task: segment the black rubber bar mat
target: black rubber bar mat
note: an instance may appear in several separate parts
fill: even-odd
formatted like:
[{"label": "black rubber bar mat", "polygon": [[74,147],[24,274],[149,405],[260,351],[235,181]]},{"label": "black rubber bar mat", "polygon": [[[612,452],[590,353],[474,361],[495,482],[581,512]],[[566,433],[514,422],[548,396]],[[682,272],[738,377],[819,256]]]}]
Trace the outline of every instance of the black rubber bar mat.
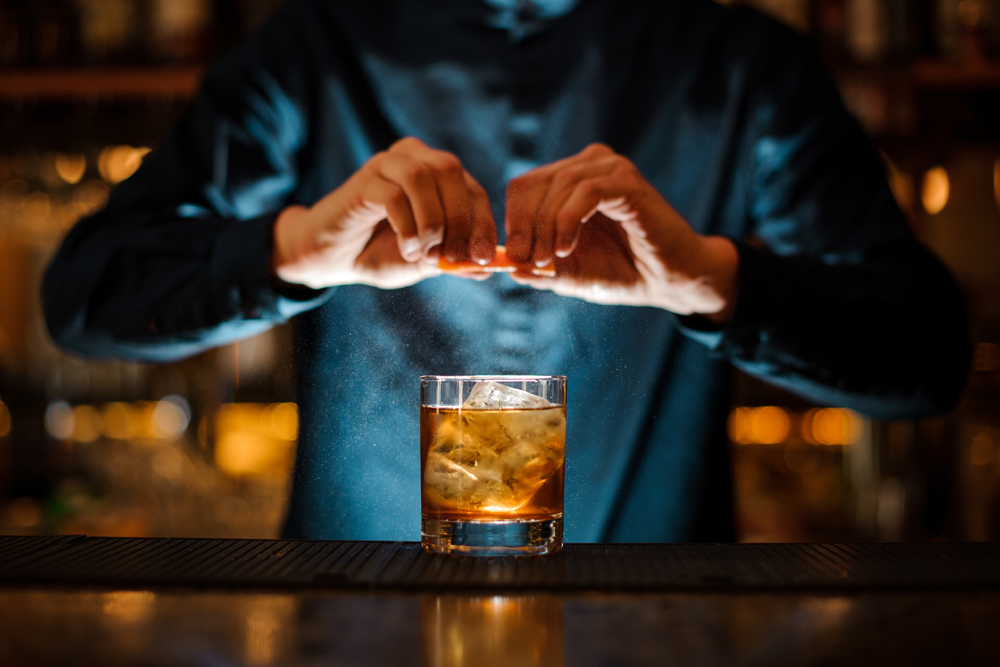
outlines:
[{"label": "black rubber bar mat", "polygon": [[163,586],[426,590],[521,590],[582,591],[929,589],[949,588],[1000,589],[1000,543],[837,544],[570,544],[554,556],[526,558],[482,558],[430,555],[411,542],[352,542],[61,536],[57,537],[0,537],[0,585],[72,585],[130,587]]}]

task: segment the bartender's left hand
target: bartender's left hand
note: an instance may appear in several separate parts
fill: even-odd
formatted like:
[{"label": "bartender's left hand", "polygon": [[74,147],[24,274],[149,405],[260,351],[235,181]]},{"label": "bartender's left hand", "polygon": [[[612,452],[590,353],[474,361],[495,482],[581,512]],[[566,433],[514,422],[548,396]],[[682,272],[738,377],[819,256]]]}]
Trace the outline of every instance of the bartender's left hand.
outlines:
[{"label": "bartender's left hand", "polygon": [[649,184],[630,161],[603,145],[593,144],[576,155],[529,171],[510,182],[507,193],[506,222],[508,256],[518,264],[542,266],[555,261],[556,277],[540,277],[524,269],[511,276],[521,283],[602,304],[657,306],[682,315],[699,314],[721,325],[731,317],[737,295],[738,256],[735,246],[725,237],[698,235],[668,202]]}]

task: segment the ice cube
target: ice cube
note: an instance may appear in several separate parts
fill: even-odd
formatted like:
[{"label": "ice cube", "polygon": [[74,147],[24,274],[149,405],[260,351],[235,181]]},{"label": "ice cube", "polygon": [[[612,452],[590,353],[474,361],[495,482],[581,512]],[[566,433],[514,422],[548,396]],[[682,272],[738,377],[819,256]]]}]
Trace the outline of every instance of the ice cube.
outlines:
[{"label": "ice cube", "polygon": [[468,397],[461,407],[467,409],[517,409],[551,407],[551,403],[545,398],[491,381],[481,381],[474,385]]},{"label": "ice cube", "polygon": [[428,453],[424,483],[425,489],[437,505],[463,510],[481,510],[488,507],[491,511],[510,511],[517,508],[513,493],[503,479],[503,462],[497,450],[496,434],[474,424],[470,426],[465,416],[456,414],[453,419],[445,420],[439,425],[435,440]]},{"label": "ice cube", "polygon": [[436,505],[464,511],[513,512],[525,506],[546,480],[558,471],[562,464],[565,427],[565,419],[561,410],[504,411],[500,413],[495,410],[473,410],[449,415],[440,422],[428,453],[424,474],[425,491]]}]

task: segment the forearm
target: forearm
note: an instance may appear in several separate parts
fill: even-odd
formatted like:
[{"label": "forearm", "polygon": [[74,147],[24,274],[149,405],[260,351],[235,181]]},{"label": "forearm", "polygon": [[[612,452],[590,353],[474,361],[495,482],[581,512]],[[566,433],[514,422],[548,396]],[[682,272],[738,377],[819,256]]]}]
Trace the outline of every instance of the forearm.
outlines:
[{"label": "forearm", "polygon": [[[66,349],[85,356],[130,358],[147,361],[165,361],[189,356],[200,351],[259,333],[322,300],[326,293],[300,289],[283,291],[274,287],[269,270],[271,217],[245,221],[214,219],[153,219],[112,209],[82,223],[73,230],[49,268],[44,283],[44,302],[47,322],[54,340]],[[118,216],[135,218],[125,224]]]}]

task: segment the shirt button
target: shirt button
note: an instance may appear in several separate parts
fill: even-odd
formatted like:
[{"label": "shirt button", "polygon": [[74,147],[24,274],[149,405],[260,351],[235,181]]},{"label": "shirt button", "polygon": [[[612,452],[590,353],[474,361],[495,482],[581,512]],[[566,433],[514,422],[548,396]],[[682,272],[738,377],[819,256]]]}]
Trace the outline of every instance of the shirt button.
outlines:
[{"label": "shirt button", "polygon": [[148,333],[154,335],[159,334],[162,330],[162,324],[160,320],[156,317],[152,317],[147,320],[146,325],[146,329]]}]

